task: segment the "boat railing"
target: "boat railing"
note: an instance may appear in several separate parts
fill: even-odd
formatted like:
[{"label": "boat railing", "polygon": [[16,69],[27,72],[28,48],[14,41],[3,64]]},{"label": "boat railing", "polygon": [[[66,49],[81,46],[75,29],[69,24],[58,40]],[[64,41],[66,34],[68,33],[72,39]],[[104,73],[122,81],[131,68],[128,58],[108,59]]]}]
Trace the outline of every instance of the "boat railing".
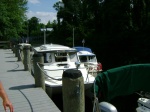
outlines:
[{"label": "boat railing", "polygon": [[88,63],[86,66],[88,73],[89,74],[93,75],[95,78],[98,72],[97,68],[98,66],[96,64]]}]

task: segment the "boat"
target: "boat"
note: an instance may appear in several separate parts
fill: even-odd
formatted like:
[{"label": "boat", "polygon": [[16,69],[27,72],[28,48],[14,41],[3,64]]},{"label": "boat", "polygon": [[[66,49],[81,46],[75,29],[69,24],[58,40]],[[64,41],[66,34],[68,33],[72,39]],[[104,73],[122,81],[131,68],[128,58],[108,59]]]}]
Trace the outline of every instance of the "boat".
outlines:
[{"label": "boat", "polygon": [[98,62],[97,63],[97,58],[95,54],[92,52],[91,48],[78,46],[79,47],[72,47],[75,48],[77,51],[77,55],[80,62],[83,63],[86,68],[87,68],[88,72],[93,74],[95,75],[93,76],[97,76],[95,74],[97,74],[97,73],[102,71],[102,64]]},{"label": "boat", "polygon": [[[148,93],[150,93],[149,78],[150,80],[150,64],[148,63],[145,64],[134,64],[126,65],[114,68],[104,71],[98,75],[95,79],[93,91],[93,92],[98,99],[99,103],[100,102],[104,101],[109,102],[113,99],[120,96],[125,96],[140,92],[142,91],[147,93],[146,94],[148,95],[143,95],[137,94],[140,95],[138,99],[137,98],[138,107],[133,108],[138,112],[150,112],[150,94],[147,94]],[[130,102],[131,101],[127,102],[129,104]],[[125,103],[124,106],[125,108]],[[121,103],[120,101],[119,103]]]},{"label": "boat", "polygon": [[136,93],[139,95],[140,95],[140,96],[137,101],[138,107],[136,109],[137,112],[150,112],[150,92],[147,92],[141,91]]},{"label": "boat", "polygon": [[88,73],[83,63],[80,64],[78,59],[77,56],[77,50],[73,48],[67,46],[56,44],[45,44],[37,47],[33,47],[34,53],[38,53],[43,54],[44,58],[44,65],[43,69],[46,75],[45,74],[45,79],[46,91],[51,98],[54,94],[58,94],[62,92],[62,80],[59,79],[62,79],[62,75],[64,71],[64,70],[73,69],[77,69],[81,71],[84,81],[85,87],[85,91],[86,91],[91,88],[95,79],[96,78],[89,74]]},{"label": "boat", "polygon": [[138,107],[136,109],[137,112],[150,112],[150,99],[146,98],[139,98],[137,102],[138,102]]}]

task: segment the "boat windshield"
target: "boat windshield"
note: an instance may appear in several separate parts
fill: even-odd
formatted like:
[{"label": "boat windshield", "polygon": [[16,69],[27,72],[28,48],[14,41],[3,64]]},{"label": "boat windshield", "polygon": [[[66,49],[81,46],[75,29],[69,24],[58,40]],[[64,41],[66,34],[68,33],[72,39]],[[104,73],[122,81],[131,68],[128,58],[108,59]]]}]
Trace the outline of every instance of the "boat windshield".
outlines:
[{"label": "boat windshield", "polygon": [[77,56],[76,52],[69,52],[70,61],[72,62],[76,62],[79,61],[77,57]]},{"label": "boat windshield", "polygon": [[64,53],[55,53],[55,61],[58,62],[62,62],[67,61],[67,53],[66,52]]},{"label": "boat windshield", "polygon": [[79,56],[80,62],[96,62],[97,61],[95,56],[94,55],[92,56]]}]

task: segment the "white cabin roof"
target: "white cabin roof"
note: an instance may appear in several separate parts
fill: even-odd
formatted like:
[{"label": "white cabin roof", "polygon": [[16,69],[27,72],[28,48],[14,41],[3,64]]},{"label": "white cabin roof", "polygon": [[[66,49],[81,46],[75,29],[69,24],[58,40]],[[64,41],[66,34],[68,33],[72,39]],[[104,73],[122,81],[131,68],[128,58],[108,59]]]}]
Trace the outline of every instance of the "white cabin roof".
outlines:
[{"label": "white cabin roof", "polygon": [[80,51],[76,53],[80,56],[92,56],[96,54],[86,51]]},{"label": "white cabin roof", "polygon": [[96,55],[92,52],[91,48],[78,46],[77,47],[73,47],[78,51],[77,54],[77,55],[82,56],[92,56]]},{"label": "white cabin roof", "polygon": [[67,46],[56,44],[44,44],[46,45],[42,45],[38,47],[36,47],[33,49],[37,52],[48,52],[61,51],[67,51],[65,52],[69,51],[67,52],[71,51],[76,52],[76,49],[72,48],[71,48]]},{"label": "white cabin roof", "polygon": [[25,43],[21,43],[18,45],[23,46],[31,46],[31,44]]}]

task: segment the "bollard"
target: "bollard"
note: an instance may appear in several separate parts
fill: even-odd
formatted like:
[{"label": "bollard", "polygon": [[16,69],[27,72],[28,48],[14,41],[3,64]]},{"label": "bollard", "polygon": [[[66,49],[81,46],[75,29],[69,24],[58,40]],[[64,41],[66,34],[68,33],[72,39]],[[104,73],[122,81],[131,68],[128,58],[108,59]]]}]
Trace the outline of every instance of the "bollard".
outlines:
[{"label": "bollard", "polygon": [[81,71],[76,69],[69,69],[71,70],[67,70],[63,72],[62,85],[63,85],[62,87],[63,103],[63,111],[66,112],[85,112],[85,103],[84,88],[84,83]]},{"label": "bollard", "polygon": [[11,41],[9,42],[10,48],[12,51],[12,42]]},{"label": "bollard", "polygon": [[20,56],[23,63],[24,61],[24,57],[23,50],[23,46],[20,46]]},{"label": "bollard", "polygon": [[17,49],[18,51],[17,45],[15,45],[14,49],[15,53],[14,51],[15,55],[15,57],[18,57],[18,54]]},{"label": "bollard", "polygon": [[15,53],[15,45],[13,45],[12,48],[13,53]]},{"label": "bollard", "polygon": [[27,45],[23,47],[23,49],[24,61],[23,59],[24,69],[25,71],[29,70],[30,62],[30,46]]},{"label": "bollard", "polygon": [[[42,63],[44,63],[44,58],[42,54],[34,54],[33,57],[33,65],[34,71],[35,85],[37,87],[42,87],[43,90],[45,90],[45,85],[44,74],[40,69],[37,64],[37,62]],[[41,67],[42,69],[44,68],[42,67]]]},{"label": "bollard", "polygon": [[20,52],[21,54],[20,49],[20,45],[18,43],[17,48],[17,53],[18,61],[21,61],[21,57],[20,54],[21,56]]}]

